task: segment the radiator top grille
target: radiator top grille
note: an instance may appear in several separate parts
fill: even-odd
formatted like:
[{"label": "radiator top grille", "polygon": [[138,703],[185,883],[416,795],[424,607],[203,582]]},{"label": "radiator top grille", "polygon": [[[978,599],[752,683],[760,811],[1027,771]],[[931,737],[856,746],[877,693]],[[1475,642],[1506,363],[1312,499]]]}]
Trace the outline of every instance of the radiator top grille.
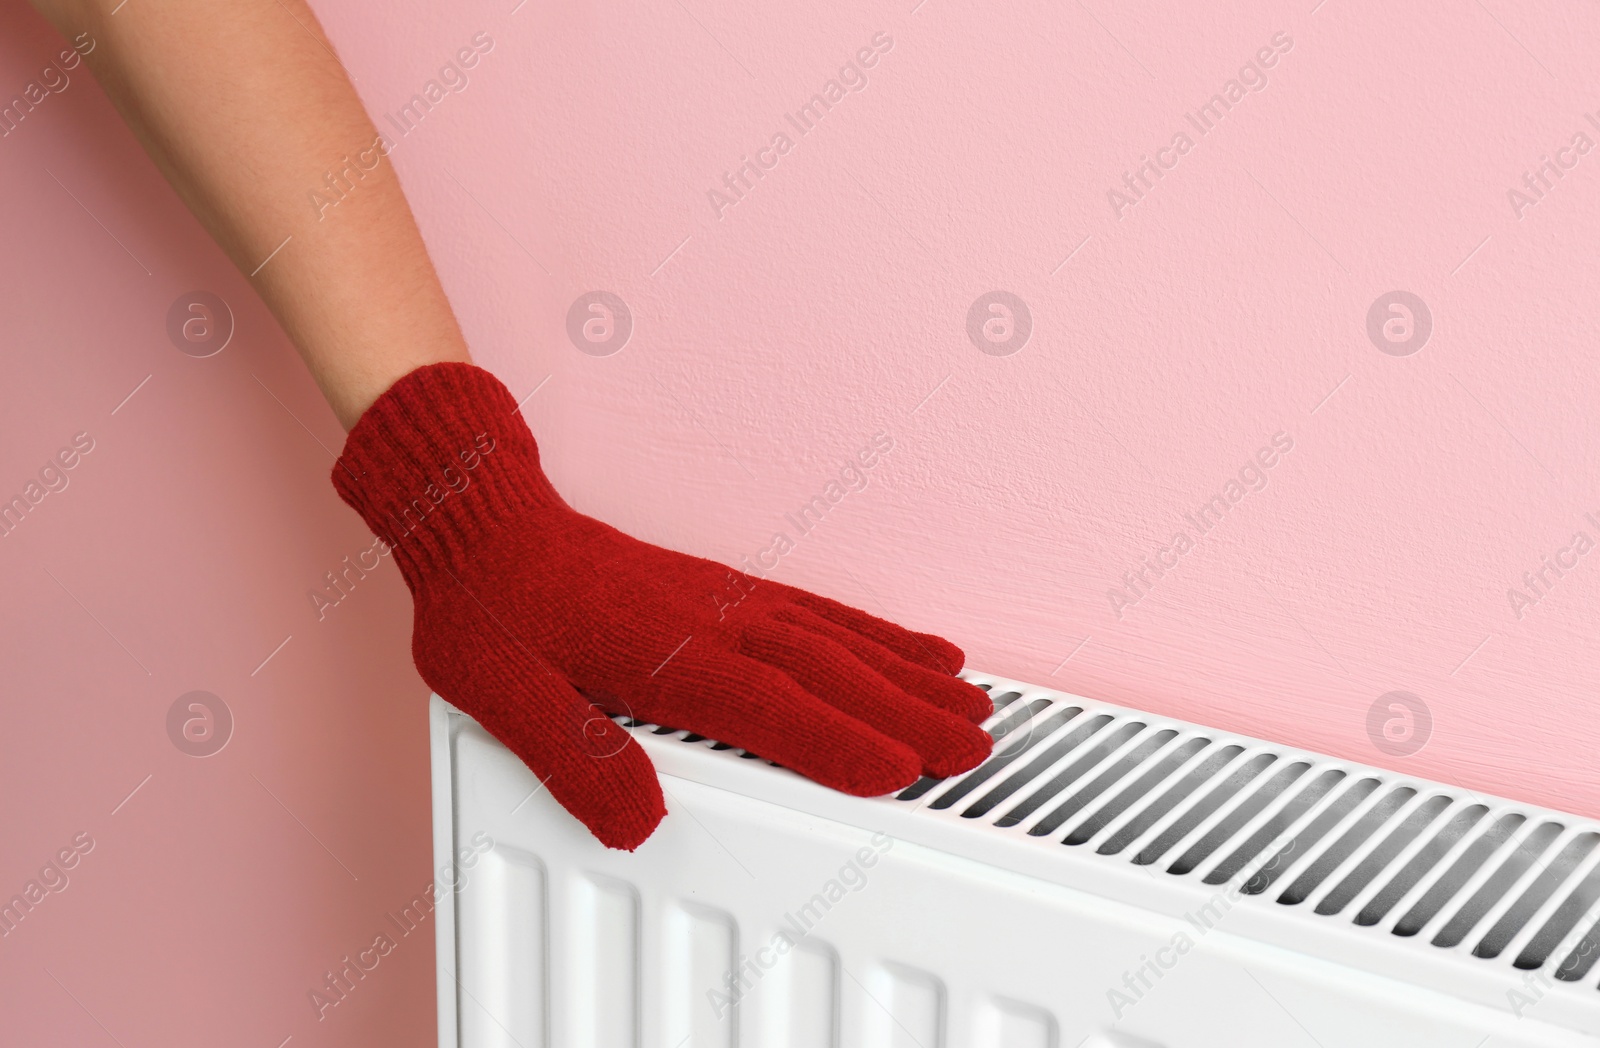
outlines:
[{"label": "radiator top grille", "polygon": [[[961,677],[990,692],[996,711],[985,725],[997,743],[986,763],[957,779],[923,779],[896,795],[896,801],[968,818],[988,828],[1090,853],[1103,861],[1130,863],[1209,885],[1235,884],[1244,899],[1296,908],[1312,919],[1336,919],[1376,933],[1414,939],[1526,971],[1543,971],[1564,985],[1587,983],[1600,952],[1600,824],[1309,753],[968,672]],[[694,734],[624,719],[623,723],[753,760],[759,757]]]}]

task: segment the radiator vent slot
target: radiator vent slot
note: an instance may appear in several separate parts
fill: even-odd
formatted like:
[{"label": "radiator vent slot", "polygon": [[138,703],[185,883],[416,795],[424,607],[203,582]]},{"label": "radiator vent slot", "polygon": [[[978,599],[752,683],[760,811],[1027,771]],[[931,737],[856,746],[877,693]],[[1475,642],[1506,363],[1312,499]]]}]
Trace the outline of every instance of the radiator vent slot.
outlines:
[{"label": "radiator vent slot", "polygon": [[[1098,861],[1129,863],[1208,885],[1238,884],[1243,903],[1280,907],[1310,920],[1336,919],[1373,934],[1387,935],[1397,948],[1448,950],[1467,963],[1491,963],[1528,971],[1546,968],[1565,985],[1587,981],[1600,954],[1600,827],[1339,760],[969,673],[962,676],[991,693],[996,709],[986,725],[996,743],[989,761],[951,780],[922,779],[895,796],[928,817],[955,818],[985,832],[1019,833],[1040,845],[1082,849]],[[677,733],[682,742],[727,749],[698,735]],[[623,721],[665,735],[673,730]]]}]

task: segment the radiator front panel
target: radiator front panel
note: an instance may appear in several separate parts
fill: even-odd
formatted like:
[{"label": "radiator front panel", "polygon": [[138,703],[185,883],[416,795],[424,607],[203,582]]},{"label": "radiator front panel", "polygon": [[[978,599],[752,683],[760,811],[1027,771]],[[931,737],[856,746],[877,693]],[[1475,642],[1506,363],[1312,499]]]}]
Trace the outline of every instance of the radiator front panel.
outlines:
[{"label": "radiator front panel", "polygon": [[[1540,1017],[1539,985],[1524,988],[1533,1005],[1513,1013],[1330,958],[1326,949],[1298,950],[1254,935],[1268,909],[1223,882],[1174,896],[1156,868],[1120,864],[1132,878],[1109,897],[1088,866],[1082,884],[1005,858],[988,861],[914,830],[929,818],[950,835],[971,829],[958,815],[904,802],[838,798],[760,762],[699,750],[686,766],[671,742],[645,738],[663,773],[670,817],[634,855],[602,849],[547,795],[527,769],[466,717],[442,712],[434,723],[448,738],[448,838],[458,843],[484,833],[494,842],[456,893],[453,914],[441,922],[441,1028],[464,1048],[735,1048],[739,1046],[862,1048],[1276,1048],[1283,1045],[1434,1048],[1507,1048],[1598,1043]],[[1507,999],[1523,982],[1506,978]]]}]

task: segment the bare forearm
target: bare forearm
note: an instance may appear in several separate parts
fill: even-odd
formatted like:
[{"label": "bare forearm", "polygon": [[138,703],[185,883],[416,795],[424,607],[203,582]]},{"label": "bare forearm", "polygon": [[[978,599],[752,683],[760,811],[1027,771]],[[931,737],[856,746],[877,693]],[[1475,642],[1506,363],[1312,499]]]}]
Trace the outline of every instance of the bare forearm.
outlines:
[{"label": "bare forearm", "polygon": [[[348,428],[392,382],[423,363],[469,359],[462,337],[380,139],[315,18],[302,0],[137,0],[111,15],[116,0],[32,0],[69,39],[87,31],[96,44],[85,59],[137,137],[194,213],[252,282],[300,351],[342,423]],[[343,193],[338,207],[318,206],[311,193],[329,194],[325,179],[332,170]]]}]

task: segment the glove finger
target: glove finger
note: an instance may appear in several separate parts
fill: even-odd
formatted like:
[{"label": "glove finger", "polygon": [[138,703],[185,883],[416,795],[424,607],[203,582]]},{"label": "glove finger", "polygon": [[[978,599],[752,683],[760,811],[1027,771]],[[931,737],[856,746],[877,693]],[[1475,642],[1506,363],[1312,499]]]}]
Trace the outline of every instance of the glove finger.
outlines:
[{"label": "glove finger", "polygon": [[[514,671],[508,674],[455,673],[440,681],[425,673],[428,684],[448,701],[470,715],[528,766],[552,796],[608,847],[632,851],[648,838],[667,811],[653,766],[641,746],[597,705],[585,699],[561,676],[535,658],[518,653],[510,659]],[[456,655],[455,667],[473,661]]]},{"label": "glove finger", "polygon": [[789,605],[773,611],[772,617],[836,642],[895,685],[914,696],[975,723],[981,723],[993,713],[993,702],[983,690],[958,678],[907,660],[865,636],[837,624],[801,606]]},{"label": "glove finger", "polygon": [[960,671],[964,663],[964,654],[959,647],[940,637],[910,630],[861,610],[808,591],[787,587],[789,596],[793,602],[837,624],[852,630],[888,649],[906,660],[939,672],[952,675]]},{"label": "glove finger", "polygon": [[922,761],[911,748],[807,693],[796,682],[765,663],[731,652],[707,648],[701,651],[683,651],[655,676],[625,690],[623,697],[638,718],[691,731],[762,756],[822,784],[855,796],[877,796],[897,791],[918,779]]},{"label": "glove finger", "polygon": [[989,756],[993,741],[986,732],[959,716],[908,695],[835,641],[786,623],[764,620],[746,626],[741,643],[743,653],[777,668],[815,696],[891,738],[900,740],[920,755],[925,775],[942,778],[968,771]]}]

